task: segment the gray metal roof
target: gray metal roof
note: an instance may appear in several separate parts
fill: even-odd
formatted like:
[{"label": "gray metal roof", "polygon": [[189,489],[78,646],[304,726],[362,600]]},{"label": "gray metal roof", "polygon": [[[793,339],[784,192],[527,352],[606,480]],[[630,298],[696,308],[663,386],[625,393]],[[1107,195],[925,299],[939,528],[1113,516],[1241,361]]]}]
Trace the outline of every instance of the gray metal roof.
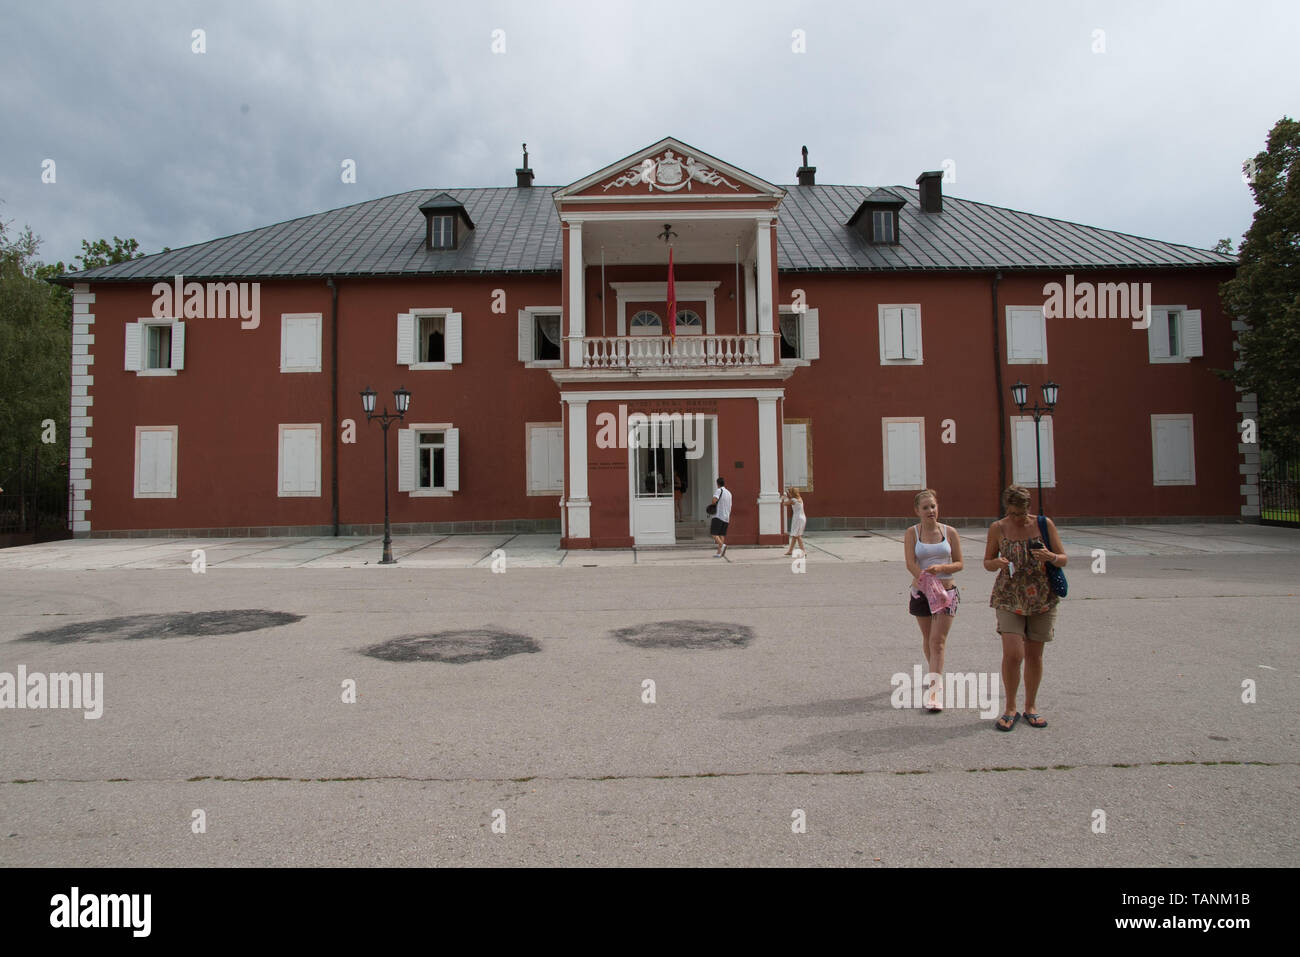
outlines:
[{"label": "gray metal roof", "polygon": [[891,190],[907,201],[899,211],[899,244],[873,246],[846,224],[864,200],[877,194],[868,186],[791,186],[781,208],[777,261],[781,272],[802,271],[1033,270],[1075,268],[1234,266],[1235,256],[1125,234],[947,196],[941,213],[922,213],[917,188],[894,185]]},{"label": "gray metal roof", "polygon": [[[412,276],[508,273],[560,273],[562,261],[562,232],[552,196],[557,187],[413,190],[126,262],[66,275],[58,281],[155,281],[181,274],[193,279],[262,279],[337,276]],[[890,189],[906,203],[899,212],[899,245],[870,246],[847,222],[865,198],[884,198],[870,186],[789,186],[780,210],[778,261],[781,272],[837,271],[1021,270],[1075,268],[1233,266],[1234,256],[1138,237],[946,196],[941,214],[921,213],[918,189],[898,185]],[[427,250],[421,205],[444,194],[463,204],[476,226],[457,250]]]}]

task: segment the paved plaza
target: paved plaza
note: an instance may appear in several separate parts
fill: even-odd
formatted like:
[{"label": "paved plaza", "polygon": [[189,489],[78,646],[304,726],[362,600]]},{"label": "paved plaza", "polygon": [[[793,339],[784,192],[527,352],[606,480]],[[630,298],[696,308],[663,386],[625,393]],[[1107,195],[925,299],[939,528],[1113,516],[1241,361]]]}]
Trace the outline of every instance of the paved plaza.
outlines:
[{"label": "paved plaza", "polygon": [[[555,536],[487,535],[395,539],[396,566],[378,566],[379,539],[84,540],[0,550],[0,674],[103,674],[98,719],[74,708],[0,708],[0,865],[408,865],[1295,866],[1299,815],[1300,531],[1240,525],[1066,527],[1071,595],[1063,603],[1038,705],[1050,726],[999,734],[975,706],[934,713],[895,707],[893,677],[923,663],[918,631],[907,613],[900,529],[811,534],[801,569],[776,548],[733,548],[719,561],[708,546],[564,553]],[[980,568],[984,530],[964,529],[963,601],[949,640],[946,672],[996,674],[1001,654],[987,600],[994,576]]]}]

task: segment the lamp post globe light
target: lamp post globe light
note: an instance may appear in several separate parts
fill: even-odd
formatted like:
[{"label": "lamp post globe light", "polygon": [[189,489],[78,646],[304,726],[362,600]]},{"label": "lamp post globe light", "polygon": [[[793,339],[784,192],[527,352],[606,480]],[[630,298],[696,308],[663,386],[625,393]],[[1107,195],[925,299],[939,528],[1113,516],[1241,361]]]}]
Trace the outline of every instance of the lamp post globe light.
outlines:
[{"label": "lamp post globe light", "polygon": [[380,564],[393,564],[389,505],[388,445],[387,438],[388,428],[392,422],[402,420],[409,408],[411,393],[402,386],[393,392],[396,414],[390,414],[385,406],[382,413],[376,415],[375,410],[377,394],[372,388],[368,387],[360,393],[363,407],[367,420],[378,419],[383,431],[384,491],[384,529],[383,552]]},{"label": "lamp post globe light", "polygon": [[1028,386],[1019,380],[1010,387],[1014,401],[1022,414],[1028,413],[1033,416],[1035,427],[1035,448],[1038,494],[1038,514],[1043,514],[1040,436],[1040,423],[1043,415],[1052,413],[1059,397],[1059,385],[1050,380],[1041,387],[1043,403],[1041,407],[1036,400],[1033,406],[1026,410],[1025,405],[1028,398]]}]

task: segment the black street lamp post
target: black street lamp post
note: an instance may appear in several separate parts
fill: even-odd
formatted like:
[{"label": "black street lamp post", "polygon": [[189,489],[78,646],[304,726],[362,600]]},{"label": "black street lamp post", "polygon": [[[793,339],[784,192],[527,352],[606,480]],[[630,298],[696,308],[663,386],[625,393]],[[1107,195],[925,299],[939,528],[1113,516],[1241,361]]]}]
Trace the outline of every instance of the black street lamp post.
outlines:
[{"label": "black street lamp post", "polygon": [[385,406],[381,414],[374,414],[377,393],[368,386],[361,394],[363,407],[368,421],[378,418],[383,431],[384,487],[384,529],[383,552],[380,564],[393,564],[389,504],[389,488],[387,432],[391,423],[403,419],[409,407],[411,393],[402,386],[393,392],[397,414],[390,414]]},{"label": "black street lamp post", "polygon": [[1014,400],[1022,414],[1027,412],[1033,416],[1035,427],[1035,446],[1038,492],[1038,513],[1043,515],[1041,460],[1040,441],[1040,424],[1042,416],[1053,412],[1059,396],[1059,386],[1050,380],[1042,386],[1043,407],[1036,402],[1031,408],[1026,409],[1025,404],[1027,400],[1028,386],[1019,379],[1011,388]]}]

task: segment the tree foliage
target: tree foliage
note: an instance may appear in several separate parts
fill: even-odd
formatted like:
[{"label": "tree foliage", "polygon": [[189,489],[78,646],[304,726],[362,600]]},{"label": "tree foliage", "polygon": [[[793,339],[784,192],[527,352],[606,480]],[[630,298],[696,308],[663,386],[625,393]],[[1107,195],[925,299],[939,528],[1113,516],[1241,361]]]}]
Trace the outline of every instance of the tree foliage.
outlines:
[{"label": "tree foliage", "polygon": [[1300,122],[1284,116],[1269,132],[1266,149],[1244,164],[1258,209],[1238,251],[1239,265],[1236,276],[1219,289],[1228,314],[1247,323],[1250,329],[1239,334],[1241,368],[1223,373],[1245,391],[1257,393],[1260,407],[1259,431],[1261,444],[1272,449],[1300,448],[1300,268],[1296,262],[1300,257]]},{"label": "tree foliage", "polygon": [[[0,220],[0,488],[15,485],[20,462],[26,468],[38,451],[43,470],[54,474],[68,458],[70,420],[72,311],[70,291],[46,281],[70,271],[63,263],[43,264],[38,257],[40,242],[29,227],[16,234]],[[111,244],[106,240],[82,241],[83,251],[73,265],[74,271],[123,261],[140,256],[137,240],[114,237]],[[42,442],[42,435],[49,435],[48,420],[54,421],[53,443]]]}]

